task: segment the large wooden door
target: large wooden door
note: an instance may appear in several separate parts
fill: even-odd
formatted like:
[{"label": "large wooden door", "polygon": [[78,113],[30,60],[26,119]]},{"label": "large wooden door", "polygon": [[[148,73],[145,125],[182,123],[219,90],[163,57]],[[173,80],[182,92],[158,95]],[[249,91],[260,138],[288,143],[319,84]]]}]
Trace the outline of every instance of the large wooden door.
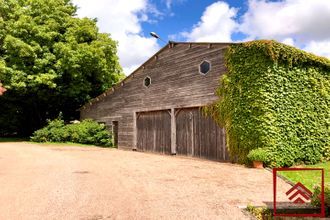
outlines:
[{"label": "large wooden door", "polygon": [[137,124],[137,149],[143,151],[148,151],[161,153],[166,154],[171,154],[171,118],[170,114],[168,110],[163,110],[165,111],[161,111],[145,112],[137,113],[136,126]]},{"label": "large wooden door", "polygon": [[229,159],[227,151],[225,145],[225,134],[224,129],[219,127],[212,118],[204,116],[198,108],[187,108],[178,110],[176,120],[176,146],[177,154],[181,155],[185,155],[209,159],[213,160],[224,161]]}]

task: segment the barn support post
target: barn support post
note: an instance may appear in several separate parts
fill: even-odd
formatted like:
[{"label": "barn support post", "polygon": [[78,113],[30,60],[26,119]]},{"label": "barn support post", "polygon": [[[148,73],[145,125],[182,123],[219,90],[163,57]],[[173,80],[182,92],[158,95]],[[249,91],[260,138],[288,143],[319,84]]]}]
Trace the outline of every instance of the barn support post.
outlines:
[{"label": "barn support post", "polygon": [[135,151],[137,150],[137,113],[135,112],[133,112],[133,149],[132,147],[133,151]]},{"label": "barn support post", "polygon": [[173,108],[171,108],[171,154],[174,155],[176,154],[176,118],[175,109]]},{"label": "barn support post", "polygon": [[191,122],[190,120],[191,124],[190,122],[191,129],[190,127],[191,131],[191,135],[192,133],[191,138],[191,146],[192,144],[191,149],[191,156],[194,156],[194,146],[195,148],[194,144],[195,146],[194,141],[195,134],[194,127],[194,116],[192,112],[191,113]]}]

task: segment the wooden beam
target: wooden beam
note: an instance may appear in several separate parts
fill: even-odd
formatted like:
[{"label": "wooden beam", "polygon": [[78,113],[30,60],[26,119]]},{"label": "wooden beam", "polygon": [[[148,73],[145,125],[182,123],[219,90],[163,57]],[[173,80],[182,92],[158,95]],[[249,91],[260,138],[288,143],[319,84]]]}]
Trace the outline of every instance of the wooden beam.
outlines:
[{"label": "wooden beam", "polygon": [[171,110],[171,154],[174,155],[176,154],[176,121],[175,110],[173,107]]},{"label": "wooden beam", "polygon": [[177,109],[176,113],[175,111],[175,116],[177,116],[177,115],[181,110],[182,109]]},{"label": "wooden beam", "polygon": [[190,156],[194,156],[194,149],[195,145],[194,140],[195,135],[194,126],[194,119],[193,114],[194,113],[190,112],[190,116],[191,118],[190,122],[191,122],[190,124],[191,128],[190,126],[191,132],[191,142],[192,146],[191,153],[192,155]]},{"label": "wooden beam", "polygon": [[133,149],[132,147],[133,151],[135,151],[137,150],[137,113],[135,112],[133,112]]}]

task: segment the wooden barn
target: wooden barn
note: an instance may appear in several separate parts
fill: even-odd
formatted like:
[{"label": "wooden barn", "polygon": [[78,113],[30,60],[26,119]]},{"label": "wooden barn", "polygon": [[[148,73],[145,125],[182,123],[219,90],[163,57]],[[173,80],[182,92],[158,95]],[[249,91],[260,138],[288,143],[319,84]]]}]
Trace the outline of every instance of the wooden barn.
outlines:
[{"label": "wooden barn", "polygon": [[215,91],[219,84],[219,78],[226,70],[224,59],[225,50],[231,44],[225,43],[188,43],[170,42],[119,84],[80,108],[82,119],[90,118],[106,124],[113,133],[116,146],[121,149],[127,149],[160,153],[162,154],[183,155],[222,161],[230,160],[225,145],[225,131],[210,118],[203,115],[200,110],[203,106],[213,103],[217,98]]}]

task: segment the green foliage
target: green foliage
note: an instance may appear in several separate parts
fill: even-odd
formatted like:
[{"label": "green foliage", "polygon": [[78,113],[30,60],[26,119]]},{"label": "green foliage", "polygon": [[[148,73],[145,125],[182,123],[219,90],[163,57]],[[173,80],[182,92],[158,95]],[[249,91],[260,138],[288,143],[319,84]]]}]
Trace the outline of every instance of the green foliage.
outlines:
[{"label": "green foliage", "polygon": [[226,64],[229,72],[221,78],[217,93],[219,100],[211,106],[206,108],[205,112],[213,116],[218,123],[226,128],[227,146],[232,158],[243,163],[247,162],[247,155],[251,149],[264,148],[269,153],[266,162],[269,166],[281,167],[303,162],[309,164],[317,163],[329,155],[330,128],[330,60],[313,55],[292,47],[272,41],[261,40],[231,45],[226,53]]},{"label": "green foliage", "polygon": [[323,159],[327,161],[330,161],[330,145],[327,145],[323,146],[323,150],[322,148],[323,154]]},{"label": "green foliage", "polygon": [[66,130],[65,127],[64,121],[60,119],[56,119],[52,121],[48,121],[48,125],[45,127],[41,129],[34,132],[31,141],[40,142],[64,142],[68,141],[68,137],[69,135]]},{"label": "green foliage", "polygon": [[[313,194],[311,200],[311,204],[316,206],[320,206],[321,204],[321,189],[320,185],[315,185],[313,188]],[[328,184],[326,184],[324,188],[324,201],[326,206],[329,207],[330,207],[330,185]]]},{"label": "green foliage", "polygon": [[47,126],[34,132],[32,138],[31,136],[31,141],[38,142],[69,142],[85,144],[89,144],[101,146],[112,146],[112,141],[110,133],[106,130],[105,126],[94,121],[90,120],[85,120],[80,123],[72,124],[65,125],[64,121],[60,119],[56,119],[52,121],[49,121]]},{"label": "green foliage", "polygon": [[249,212],[258,220],[271,220],[273,219],[272,212],[266,207],[255,207],[251,205],[248,205],[246,209]]},{"label": "green foliage", "polygon": [[[319,185],[315,185],[313,188],[313,192],[311,200],[311,204],[317,207],[320,207],[321,205],[321,186]],[[330,186],[329,184],[325,184],[324,189],[324,197],[325,211],[326,217],[329,217],[330,215]]]},{"label": "green foliage", "polygon": [[99,33],[95,20],[84,18],[77,18],[76,13],[76,7],[68,0],[0,0],[0,81],[8,90],[0,99],[1,106],[7,110],[0,115],[0,130],[3,134],[16,132],[27,134],[45,124],[47,118],[55,118],[61,110],[65,119],[71,119],[77,117],[76,109],[90,99],[100,94],[120,80],[123,76],[117,55],[117,44],[107,34]]},{"label": "green foliage", "polygon": [[263,162],[267,160],[267,152],[262,148],[252,149],[248,154],[247,157],[250,161],[259,161]]}]

